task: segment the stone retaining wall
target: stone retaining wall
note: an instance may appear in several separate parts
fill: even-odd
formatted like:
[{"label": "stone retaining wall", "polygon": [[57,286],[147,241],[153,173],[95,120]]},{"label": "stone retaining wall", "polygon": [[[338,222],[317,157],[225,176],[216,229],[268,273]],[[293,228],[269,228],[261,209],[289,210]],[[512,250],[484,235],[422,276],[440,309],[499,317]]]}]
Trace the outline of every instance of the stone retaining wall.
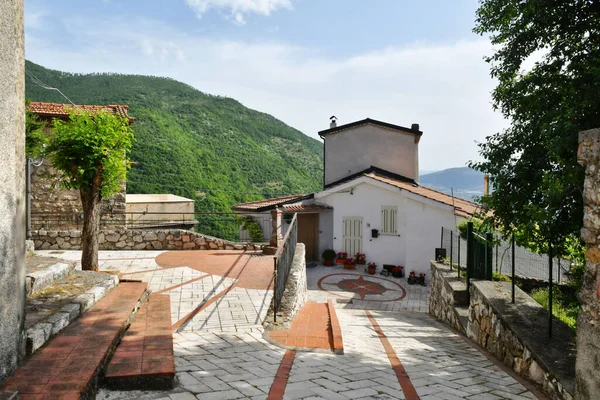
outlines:
[{"label": "stone retaining wall", "polygon": [[449,267],[431,261],[431,276],[430,280],[431,294],[429,300],[429,314],[459,331],[463,330],[462,325],[457,315],[454,311],[455,306],[466,305],[466,298],[462,301],[456,298],[461,295],[455,295],[455,292],[464,292],[466,295],[466,284],[458,279],[456,271],[451,271]]},{"label": "stone retaining wall", "polygon": [[273,329],[284,329],[288,328],[297,312],[307,303],[307,282],[305,252],[305,245],[298,242],[290,272],[279,308],[277,316],[277,323],[275,326],[272,322],[274,309],[273,298],[271,302],[266,321],[267,331],[265,331],[265,338],[268,337],[268,330]]},{"label": "stone retaining wall", "polygon": [[576,394],[576,399],[600,399],[600,380],[598,376],[600,369],[600,309],[600,167],[600,129],[594,129],[579,133],[579,142],[578,161],[585,169],[585,180],[583,193],[584,209],[583,227],[580,234],[586,245],[586,268],[583,285],[579,293],[579,298],[581,302],[581,309],[578,316],[577,325],[577,335]]},{"label": "stone retaining wall", "polygon": [[[190,231],[184,230],[106,230],[99,233],[99,250],[260,250],[263,246],[245,243],[236,243]],[[81,231],[76,230],[62,231],[50,231],[41,230],[30,232],[37,250],[76,250],[81,249]]]},{"label": "stone retaining wall", "polygon": [[510,282],[474,281],[471,286],[471,301],[469,309],[469,320],[466,331],[467,336],[472,339],[520,375],[538,384],[551,398],[571,400],[574,389],[574,357],[569,358],[566,353],[574,353],[573,334],[568,327],[558,320],[554,321],[555,327],[552,339],[548,339],[547,328],[547,311],[524,292],[516,287],[516,304],[510,303]]}]

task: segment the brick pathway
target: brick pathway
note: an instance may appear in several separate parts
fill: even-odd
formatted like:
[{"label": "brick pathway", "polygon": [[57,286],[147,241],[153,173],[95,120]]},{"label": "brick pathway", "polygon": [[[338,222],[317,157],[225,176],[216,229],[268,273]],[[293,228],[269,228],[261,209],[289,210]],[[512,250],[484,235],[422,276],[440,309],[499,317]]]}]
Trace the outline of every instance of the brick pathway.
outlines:
[{"label": "brick pathway", "polygon": [[[96,398],[102,400],[125,399],[157,400],[230,399],[411,399],[416,398],[433,400],[465,398],[470,399],[534,399],[534,395],[461,337],[427,315],[429,287],[407,286],[405,280],[366,274],[361,271],[346,272],[341,268],[316,267],[308,270],[309,300],[322,303],[333,298],[343,337],[344,355],[286,350],[268,343],[262,336],[261,318],[271,300],[266,277],[259,278],[251,274],[271,274],[271,258],[262,258],[264,265],[251,268],[251,264],[262,261],[260,256],[218,255],[214,260],[204,259],[205,264],[181,257],[171,263],[152,259],[159,252],[101,252],[102,268],[111,266],[130,276],[137,276],[149,282],[149,286],[171,296],[173,325],[193,311],[198,312],[173,332],[177,385],[173,390],[160,392],[129,391],[125,392],[102,390]],[[224,266],[216,267],[218,257],[223,257]]]},{"label": "brick pathway", "polygon": [[19,391],[19,399],[78,399],[82,393],[93,392],[96,384],[96,378],[100,368],[104,363],[110,347],[115,344],[125,324],[146,288],[146,283],[122,283],[114,289],[81,317],[66,328],[44,348],[35,354],[9,378],[1,389]]}]

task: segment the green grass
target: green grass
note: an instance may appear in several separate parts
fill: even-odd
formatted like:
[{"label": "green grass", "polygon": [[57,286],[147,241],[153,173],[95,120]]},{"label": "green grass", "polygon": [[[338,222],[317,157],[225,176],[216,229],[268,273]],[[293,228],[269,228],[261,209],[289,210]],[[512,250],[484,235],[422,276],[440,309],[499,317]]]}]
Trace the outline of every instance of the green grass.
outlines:
[{"label": "green grass", "polygon": [[[579,304],[576,300],[564,295],[559,288],[554,288],[553,293],[553,315],[574,330],[576,329],[577,316],[579,311]],[[547,288],[535,289],[531,294],[531,297],[542,306],[547,309],[549,308],[549,291]]]}]

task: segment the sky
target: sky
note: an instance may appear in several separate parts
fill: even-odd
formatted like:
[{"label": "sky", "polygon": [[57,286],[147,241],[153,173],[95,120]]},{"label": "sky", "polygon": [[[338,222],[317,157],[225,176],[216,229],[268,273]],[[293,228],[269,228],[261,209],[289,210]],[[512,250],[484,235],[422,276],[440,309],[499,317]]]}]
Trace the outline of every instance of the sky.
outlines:
[{"label": "sky", "polygon": [[308,135],[317,138],[317,132],[328,128],[330,115],[338,116],[338,126],[368,117],[403,126],[419,123],[423,134],[420,144],[420,169],[428,172],[463,165],[470,160],[479,160],[477,143],[506,127],[508,123],[492,107],[491,92],[496,85],[483,58],[493,52],[489,39],[472,33],[478,1],[471,0],[107,0],[25,0],[26,58],[47,68],[71,72],[113,72],[172,77],[207,93],[234,98],[246,106],[270,114]]}]

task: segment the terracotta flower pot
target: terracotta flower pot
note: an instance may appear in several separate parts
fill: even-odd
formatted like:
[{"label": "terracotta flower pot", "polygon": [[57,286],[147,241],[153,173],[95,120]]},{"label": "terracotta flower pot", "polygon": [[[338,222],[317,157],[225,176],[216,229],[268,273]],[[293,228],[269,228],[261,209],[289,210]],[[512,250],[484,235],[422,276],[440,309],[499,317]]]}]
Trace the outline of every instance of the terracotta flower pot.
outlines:
[{"label": "terracotta flower pot", "polygon": [[344,269],[350,270],[354,270],[356,267],[354,263],[345,263],[344,265]]},{"label": "terracotta flower pot", "polygon": [[346,263],[346,259],[336,259],[336,263],[339,264],[344,264]]},{"label": "terracotta flower pot", "polygon": [[369,274],[374,275],[376,272],[376,267],[374,266],[372,267],[367,267],[367,270]]},{"label": "terracotta flower pot", "polygon": [[333,260],[331,259],[324,259],[323,264],[325,266],[333,266],[334,264]]}]

